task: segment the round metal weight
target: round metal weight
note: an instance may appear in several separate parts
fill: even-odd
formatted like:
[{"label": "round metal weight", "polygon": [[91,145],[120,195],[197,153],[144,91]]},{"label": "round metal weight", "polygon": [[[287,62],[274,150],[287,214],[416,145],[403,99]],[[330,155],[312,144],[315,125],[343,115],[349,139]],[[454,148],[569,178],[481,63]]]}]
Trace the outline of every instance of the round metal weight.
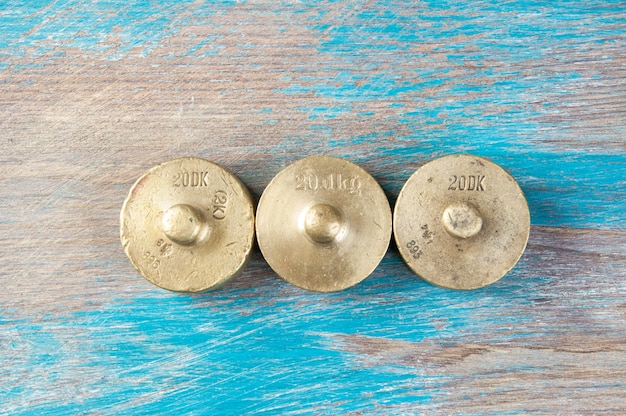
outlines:
[{"label": "round metal weight", "polygon": [[133,265],[147,280],[164,289],[181,292],[197,292],[214,289],[242,272],[248,261],[254,238],[254,216],[252,200],[245,186],[233,175],[222,167],[203,159],[195,158],[180,158],[155,166],[138,179],[131,189],[120,214],[122,244],[127,255]]},{"label": "round metal weight", "polygon": [[514,267],[524,251],[529,237],[530,217],[528,206],[522,191],[513,177],[496,164],[483,158],[469,155],[455,155],[440,158],[425,164],[410,177],[400,192],[394,211],[394,235],[400,254],[411,269],[426,280],[438,286],[454,289],[476,289],[490,284],[498,280]]},{"label": "round metal weight", "polygon": [[392,219],[389,203],[381,187],[365,170],[350,162],[339,158],[323,156],[313,156],[298,161],[287,167],[274,178],[262,194],[257,210],[257,240],[262,253],[273,270],[288,282],[305,289],[322,292],[339,291],[357,284],[373,272],[385,254],[391,237]]}]

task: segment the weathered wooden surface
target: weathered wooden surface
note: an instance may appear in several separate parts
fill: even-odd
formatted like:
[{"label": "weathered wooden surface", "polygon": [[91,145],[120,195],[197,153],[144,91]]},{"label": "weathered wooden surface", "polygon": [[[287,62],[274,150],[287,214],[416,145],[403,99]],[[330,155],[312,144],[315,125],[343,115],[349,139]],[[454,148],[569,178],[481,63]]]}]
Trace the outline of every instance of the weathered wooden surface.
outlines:
[{"label": "weathered wooden surface", "polygon": [[[315,2],[310,4],[201,2],[68,2],[0,2],[0,284],[0,411],[7,413],[192,413],[281,414],[520,413],[579,414],[626,413],[626,4],[606,1],[506,2]],[[314,294],[292,287],[275,276],[257,251],[244,275],[219,291],[201,295],[172,294],[158,289],[139,277],[125,257],[118,239],[118,212],[132,182],[151,165],[183,155],[209,158],[229,168],[247,184],[257,199],[270,179],[285,165],[308,154],[340,155],[360,164],[378,179],[393,203],[409,174],[431,158],[464,151],[493,159],[514,174],[527,195],[533,221],[528,249],[516,268],[500,282],[478,291],[458,292],[433,287],[411,274],[393,246],[375,273],[358,287],[337,294]]]}]

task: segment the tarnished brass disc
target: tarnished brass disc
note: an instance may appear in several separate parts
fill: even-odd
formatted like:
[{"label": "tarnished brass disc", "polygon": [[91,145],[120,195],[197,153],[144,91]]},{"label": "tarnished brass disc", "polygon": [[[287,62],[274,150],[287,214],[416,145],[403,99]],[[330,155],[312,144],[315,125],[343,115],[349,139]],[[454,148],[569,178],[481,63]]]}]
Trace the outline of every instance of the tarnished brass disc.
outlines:
[{"label": "tarnished brass disc", "polygon": [[138,179],[131,189],[121,211],[121,238],[126,254],[134,266],[147,280],[165,289],[182,292],[196,292],[214,289],[240,273],[247,264],[254,237],[254,216],[251,198],[246,188],[234,175],[214,163],[198,158],[180,158],[155,166]]},{"label": "tarnished brass disc", "polygon": [[353,286],[367,277],[377,266],[387,250],[391,234],[392,220],[390,207],[385,194],[376,181],[364,170],[351,162],[338,158],[322,156],[312,156],[296,162],[286,168],[273,179],[263,193],[258,206],[256,227],[258,244],[266,260],[275,272],[290,283],[305,289],[323,292],[337,291]]},{"label": "tarnished brass disc", "polygon": [[483,287],[496,281],[506,274],[518,261],[525,249],[530,229],[530,216],[528,206],[522,191],[513,177],[493,162],[472,155],[454,155],[440,158],[425,164],[410,177],[399,194],[394,211],[394,235],[400,254],[412,270],[426,280],[438,286],[454,289],[473,289]]}]

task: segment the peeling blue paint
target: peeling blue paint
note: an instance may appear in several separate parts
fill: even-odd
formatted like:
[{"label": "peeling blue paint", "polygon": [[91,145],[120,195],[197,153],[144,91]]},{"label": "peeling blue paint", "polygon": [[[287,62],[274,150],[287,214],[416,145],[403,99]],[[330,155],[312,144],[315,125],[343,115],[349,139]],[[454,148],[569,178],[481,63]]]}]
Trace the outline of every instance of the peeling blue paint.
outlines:
[{"label": "peeling blue paint", "polygon": [[[317,13],[311,15],[308,3],[280,8],[310,33],[311,44],[300,47],[314,50],[315,63],[292,62],[277,79],[283,84],[273,91],[285,97],[285,103],[257,110],[268,115],[265,124],[279,127],[281,108],[292,96],[314,96],[311,106],[293,109],[311,123],[304,137],[286,137],[268,153],[299,157],[321,152],[347,157],[362,165],[384,160],[375,174],[392,200],[415,168],[433,158],[453,153],[472,153],[492,159],[517,178],[529,202],[533,225],[626,230],[626,152],[623,146],[612,151],[592,143],[624,143],[626,128],[622,122],[600,128],[574,144],[563,139],[583,131],[562,109],[575,98],[578,84],[612,82],[624,88],[624,80],[609,80],[601,73],[580,73],[575,59],[585,55],[556,53],[603,43],[604,36],[623,40],[626,4],[600,1],[494,1],[427,1],[415,4],[380,0],[369,9],[360,2],[316,2]],[[526,259],[501,283],[473,292],[443,291],[410,275],[398,256],[388,255],[371,278],[346,292],[321,295],[307,293],[274,280],[258,288],[228,288],[205,295],[191,296],[166,293],[143,282],[135,299],[118,298],[79,313],[48,307],[56,313],[39,316],[0,307],[2,382],[0,400],[12,414],[75,413],[129,414],[162,412],[164,408],[179,413],[294,414],[305,413],[383,413],[389,408],[429,403],[435,390],[456,374],[438,377],[420,371],[430,363],[391,364],[366,362],[367,355],[342,348],[347,339],[365,337],[410,343],[444,343],[466,333],[484,342],[538,335],[522,328],[535,316],[510,314],[514,306],[533,302],[528,296],[545,293],[527,281],[544,282],[551,278],[538,270],[520,282]],[[134,2],[61,0],[57,1],[5,2],[0,5],[0,72],[46,67],[38,58],[65,59],[66,51],[76,49],[93,59],[120,60],[130,56],[151,57],[169,39],[190,23],[211,27],[215,17],[239,6],[236,2],[148,1]],[[183,52],[171,52],[162,59],[182,58],[196,64],[223,53],[222,36],[212,35],[191,40]],[[107,271],[112,263],[93,259],[83,262],[87,270]],[[353,118],[371,127],[346,132],[344,120]],[[616,57],[600,56],[597,68],[614,63]],[[527,64],[544,63],[546,70],[529,72]],[[238,46],[254,53],[255,45],[243,41]],[[556,72],[555,59],[571,59]],[[91,277],[100,284],[110,279],[106,274]],[[16,224],[12,220],[0,214],[0,225]]]},{"label": "peeling blue paint", "polygon": [[[150,413],[170,408],[182,413],[201,410],[224,413],[237,409],[237,413],[280,412],[282,408],[294,412],[309,412],[332,406],[333,412],[359,411],[429,400],[430,393],[423,385],[425,377],[406,368],[391,366],[371,366],[340,349],[341,340],[333,335],[387,338],[418,343],[428,339],[445,343],[446,336],[456,336],[457,331],[474,331],[475,314],[489,313],[493,320],[480,319],[481,325],[509,326],[521,324],[526,317],[510,316],[505,309],[495,310],[493,305],[507,305],[493,298],[506,297],[510,303],[527,301],[513,286],[504,289],[494,287],[472,292],[448,292],[444,298],[435,294],[441,290],[416,279],[400,281],[383,292],[378,291],[382,279],[392,279],[387,271],[346,292],[325,295],[321,298],[294,288],[285,288],[274,282],[274,290],[253,290],[252,296],[245,290],[227,289],[206,295],[191,296],[166,293],[158,289],[147,289],[144,294],[124,306],[125,300],[97,311],[67,314],[61,332],[48,326],[60,324],[58,317],[45,317],[36,323],[19,322],[20,333],[13,341],[19,351],[2,355],[15,354],[26,376],[5,397],[11,398],[18,394],[37,395],[37,390],[53,389],[69,381],[58,377],[71,377],[72,368],[93,377],[77,380],[73,397],[61,404],[53,400],[28,409],[14,407],[12,411],[77,413],[85,409],[98,409],[111,415],[121,412]],[[394,259],[386,268],[402,267],[399,259]],[[332,374],[325,373],[321,368],[334,369]],[[368,314],[361,314],[366,304]]]}]

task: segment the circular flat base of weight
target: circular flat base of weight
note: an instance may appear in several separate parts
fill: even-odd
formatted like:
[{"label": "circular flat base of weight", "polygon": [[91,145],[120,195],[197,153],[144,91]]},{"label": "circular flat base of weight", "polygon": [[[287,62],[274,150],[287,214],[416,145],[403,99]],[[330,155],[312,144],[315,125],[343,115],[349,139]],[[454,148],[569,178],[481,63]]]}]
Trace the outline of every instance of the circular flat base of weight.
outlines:
[{"label": "circular flat base of weight", "polygon": [[385,194],[376,181],[364,170],[351,162],[338,158],[322,156],[312,156],[296,162],[286,168],[275,177],[262,194],[257,211],[257,241],[264,257],[273,270],[288,282],[305,289],[322,292],[339,291],[355,285],[370,275],[384,256],[390,240],[392,224],[391,210]]},{"label": "circular flat base of weight", "polygon": [[525,250],[530,228],[530,216],[527,203],[522,191],[513,177],[496,164],[483,158],[469,155],[455,155],[440,158],[425,164],[410,177],[399,194],[394,211],[394,235],[400,254],[411,269],[426,280],[438,286],[454,289],[476,289],[490,284],[500,279],[515,265]]},{"label": "circular flat base of weight", "polygon": [[242,272],[248,261],[254,238],[254,216],[252,200],[246,188],[234,175],[214,163],[198,158],[180,158],[155,166],[138,179],[131,189],[120,214],[122,244],[127,255],[133,265],[147,280],[164,289],[181,292],[196,292],[214,289]]}]

